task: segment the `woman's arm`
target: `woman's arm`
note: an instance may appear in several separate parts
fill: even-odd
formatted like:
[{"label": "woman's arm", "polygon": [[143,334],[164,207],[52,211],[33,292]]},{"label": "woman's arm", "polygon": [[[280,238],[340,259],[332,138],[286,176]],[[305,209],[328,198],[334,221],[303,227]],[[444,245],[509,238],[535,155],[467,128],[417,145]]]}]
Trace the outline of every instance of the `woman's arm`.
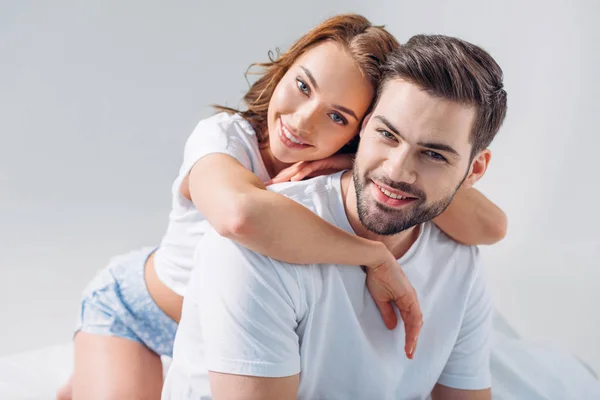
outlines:
[{"label": "woman's arm", "polygon": [[[443,214],[433,220],[442,230],[456,241],[468,245],[493,244],[503,239],[506,233],[507,218],[501,209],[496,206],[477,190],[472,188],[461,188],[456,194],[452,202]],[[321,160],[297,163],[281,171],[277,177],[273,178],[272,182],[280,182],[300,180],[312,176],[321,175],[332,172],[352,168],[353,156],[344,154],[334,156]]]},{"label": "woman's arm", "polygon": [[192,200],[195,205],[220,235],[231,239],[258,253],[286,262],[303,264],[322,263],[375,266],[384,262],[386,249],[382,243],[358,237],[330,224],[300,204],[280,194],[268,191],[261,180],[232,157],[222,154],[212,154],[203,158],[196,163],[181,188],[182,194]]},{"label": "woman's arm", "polygon": [[480,192],[473,188],[460,188],[451,203],[445,211],[439,216],[433,220],[438,227],[454,240],[460,243],[470,245],[493,244],[501,240],[505,237],[507,228],[507,218],[504,212],[489,200]]},{"label": "woman's arm", "polygon": [[191,199],[199,210],[218,233],[239,243],[250,250],[289,263],[304,264],[323,263],[355,266],[362,265],[367,266],[367,286],[381,313],[385,325],[392,330],[398,322],[392,303],[396,305],[404,322],[406,355],[409,359],[413,357],[423,319],[416,293],[395,258],[383,243],[362,238],[347,232],[327,222],[300,204],[280,194],[267,191],[262,181],[232,157],[222,154],[213,154],[204,157],[195,164],[181,186],[181,193]]}]

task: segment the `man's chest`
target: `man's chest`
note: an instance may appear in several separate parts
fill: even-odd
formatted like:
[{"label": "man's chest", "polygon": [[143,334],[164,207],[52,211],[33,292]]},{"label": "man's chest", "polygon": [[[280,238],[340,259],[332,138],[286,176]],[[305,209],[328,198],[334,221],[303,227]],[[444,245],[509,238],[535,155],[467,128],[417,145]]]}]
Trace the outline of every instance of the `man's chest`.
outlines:
[{"label": "man's chest", "polygon": [[[378,309],[367,290],[363,281],[359,277],[341,282],[323,282],[324,284],[298,329],[302,367],[299,398],[358,399],[415,399],[426,398],[439,378],[455,343],[461,318],[458,314],[453,318],[444,318],[437,321],[426,318],[414,359],[409,361],[404,352],[405,339],[404,326],[400,321],[395,330],[388,330],[384,325]],[[426,300],[421,302],[425,315],[437,314],[446,310],[436,309],[435,302],[430,303]]]}]

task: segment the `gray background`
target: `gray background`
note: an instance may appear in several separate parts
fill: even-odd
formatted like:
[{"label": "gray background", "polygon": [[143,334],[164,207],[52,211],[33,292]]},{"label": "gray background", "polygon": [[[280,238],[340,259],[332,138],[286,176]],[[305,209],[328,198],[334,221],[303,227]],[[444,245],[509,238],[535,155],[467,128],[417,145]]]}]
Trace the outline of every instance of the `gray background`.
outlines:
[{"label": "gray background", "polygon": [[491,169],[478,187],[501,206],[509,216],[509,235],[501,244],[483,249],[497,307],[527,339],[548,343],[578,354],[600,372],[600,286],[600,230],[598,160],[600,116],[597,99],[600,88],[598,51],[600,4],[593,1],[376,1],[342,0],[290,2],[271,0],[228,2],[187,1],[167,2],[141,0],[89,2],[59,0],[52,2],[0,1],[0,355],[69,341],[81,289],[110,256],[159,241],[167,220],[171,184],[179,165],[184,141],[200,118],[209,115],[212,102],[236,106],[247,86],[243,73],[251,62],[266,60],[268,49],[285,48],[307,30],[329,15],[350,11],[362,13],[378,24],[384,24],[403,42],[415,33],[442,33],[458,36],[484,46],[504,68],[510,108],[505,126],[492,147],[494,154]]}]

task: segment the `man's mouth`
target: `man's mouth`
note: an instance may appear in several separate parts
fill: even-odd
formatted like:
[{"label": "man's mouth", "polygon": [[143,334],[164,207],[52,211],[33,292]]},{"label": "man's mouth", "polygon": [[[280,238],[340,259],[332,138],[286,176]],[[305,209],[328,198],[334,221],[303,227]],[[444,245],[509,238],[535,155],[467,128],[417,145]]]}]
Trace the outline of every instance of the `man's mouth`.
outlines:
[{"label": "man's mouth", "polygon": [[398,207],[403,206],[412,202],[419,199],[406,193],[382,184],[379,184],[373,181],[376,197],[377,200],[386,205],[392,207]]},{"label": "man's mouth", "polygon": [[412,198],[408,196],[404,196],[391,192],[384,188],[380,186],[378,186],[381,191],[387,196],[393,199],[398,199],[405,200],[410,199]]}]

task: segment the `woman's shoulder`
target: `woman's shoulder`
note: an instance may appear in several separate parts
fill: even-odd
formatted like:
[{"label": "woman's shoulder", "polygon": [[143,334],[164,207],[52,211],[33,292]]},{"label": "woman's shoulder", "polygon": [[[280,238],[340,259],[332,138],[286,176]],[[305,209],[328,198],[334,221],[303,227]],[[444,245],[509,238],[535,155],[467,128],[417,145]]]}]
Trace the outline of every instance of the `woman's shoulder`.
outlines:
[{"label": "woman's shoulder", "polygon": [[243,166],[256,173],[258,167],[263,162],[257,136],[251,125],[241,115],[224,112],[220,112],[198,122],[194,130],[187,140],[184,149],[184,157],[186,170],[198,160],[206,155],[214,153],[221,153],[229,155],[238,160]]},{"label": "woman's shoulder", "polygon": [[197,125],[196,130],[210,130],[224,134],[227,136],[233,135],[234,136],[244,136],[252,138],[256,138],[256,133],[251,124],[238,113],[231,113],[222,111],[201,120]]}]

